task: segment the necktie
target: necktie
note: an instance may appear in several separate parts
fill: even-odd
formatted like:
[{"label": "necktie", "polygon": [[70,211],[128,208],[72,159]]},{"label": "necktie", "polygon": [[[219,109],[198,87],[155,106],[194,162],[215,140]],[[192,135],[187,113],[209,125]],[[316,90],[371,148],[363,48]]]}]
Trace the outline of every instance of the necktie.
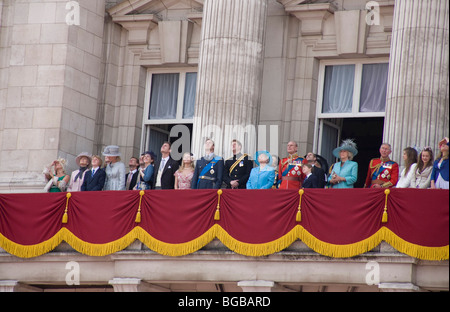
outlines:
[{"label": "necktie", "polygon": [[162,172],[165,166],[165,159],[162,159],[161,162],[159,170],[160,171]]},{"label": "necktie", "polygon": [[94,177],[95,173],[96,170],[94,169],[93,168],[91,177]]},{"label": "necktie", "polygon": [[129,172],[126,184],[126,189],[128,190],[130,186],[131,182],[131,181],[133,174],[132,172]]}]

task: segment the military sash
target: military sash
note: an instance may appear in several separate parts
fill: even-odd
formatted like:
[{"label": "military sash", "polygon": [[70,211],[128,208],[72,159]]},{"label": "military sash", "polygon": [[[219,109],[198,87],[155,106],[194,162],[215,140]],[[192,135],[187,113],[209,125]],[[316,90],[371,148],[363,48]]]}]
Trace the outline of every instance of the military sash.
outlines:
[{"label": "military sash", "polygon": [[212,170],[214,165],[222,158],[218,156],[217,156],[211,160],[202,170],[200,174],[199,178],[197,182],[197,187],[200,181],[202,176],[206,176],[205,175],[208,171]]},{"label": "military sash", "polygon": [[236,160],[234,164],[230,167],[229,173],[231,173],[234,169],[247,155],[248,154],[243,154],[240,158]]},{"label": "military sash", "polygon": [[[391,169],[394,162],[392,161],[385,161],[387,162],[383,162],[375,166],[371,167],[371,168],[375,170],[372,173],[372,180],[376,180],[380,174],[381,174],[384,169]],[[385,165],[390,165],[390,167],[385,167]]]}]

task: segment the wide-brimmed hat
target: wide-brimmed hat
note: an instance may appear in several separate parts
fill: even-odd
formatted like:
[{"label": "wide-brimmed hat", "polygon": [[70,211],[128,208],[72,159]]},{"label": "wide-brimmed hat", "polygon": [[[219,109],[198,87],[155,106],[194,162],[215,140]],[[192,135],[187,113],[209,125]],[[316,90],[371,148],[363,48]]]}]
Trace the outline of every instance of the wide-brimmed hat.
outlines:
[{"label": "wide-brimmed hat", "polygon": [[119,147],[115,145],[108,145],[110,146],[106,146],[102,154],[104,156],[110,156],[112,157],[117,156],[121,156],[121,153],[119,151]]},{"label": "wide-brimmed hat", "polygon": [[254,160],[258,167],[260,164],[258,160],[259,155],[263,154],[267,155],[268,159],[269,159],[268,164],[268,165],[272,165],[272,158],[271,154],[267,151],[257,151],[255,154]]},{"label": "wide-brimmed hat", "polygon": [[87,157],[89,160],[88,166],[90,165],[92,160],[91,161],[91,156],[90,154],[86,152],[83,152],[79,154],[76,158],[76,162],[79,167],[80,165],[80,161],[82,157]]},{"label": "wide-brimmed hat", "polygon": [[343,141],[342,140],[341,146],[338,147],[333,150],[333,154],[336,158],[340,158],[340,152],[341,150],[345,150],[350,152],[354,155],[352,156],[356,156],[358,152],[356,144],[352,139],[347,139]]}]

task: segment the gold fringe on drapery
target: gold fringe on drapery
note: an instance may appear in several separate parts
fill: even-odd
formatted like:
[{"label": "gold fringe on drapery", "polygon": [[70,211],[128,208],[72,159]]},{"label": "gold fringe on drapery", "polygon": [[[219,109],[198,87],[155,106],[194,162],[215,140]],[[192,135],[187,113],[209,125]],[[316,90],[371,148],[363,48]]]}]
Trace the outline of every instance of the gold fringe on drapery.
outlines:
[{"label": "gold fringe on drapery", "polygon": [[150,249],[162,255],[171,256],[180,256],[192,253],[200,249],[216,238],[231,250],[239,254],[256,257],[269,255],[281,251],[289,246],[298,239],[304,242],[309,248],[322,255],[337,258],[344,258],[353,257],[369,251],[385,241],[398,251],[415,258],[426,260],[449,260],[449,246],[437,247],[426,247],[410,243],[402,239],[386,227],[383,227],[370,237],[355,243],[344,245],[338,245],[325,242],[315,237],[299,224],[282,237],[266,243],[252,244],[239,241],[230,235],[220,225],[215,224],[207,232],[188,242],[176,244],[166,243],[156,239],[142,228],[138,226],[122,237],[114,241],[102,244],[95,244],[86,242],[78,238],[67,228],[62,228],[51,238],[41,243],[33,245],[23,245],[15,243],[0,234],[0,247],[10,254],[23,258],[35,257],[49,252],[57,247],[64,240],[78,252],[91,256],[105,256],[122,250],[138,239]]}]

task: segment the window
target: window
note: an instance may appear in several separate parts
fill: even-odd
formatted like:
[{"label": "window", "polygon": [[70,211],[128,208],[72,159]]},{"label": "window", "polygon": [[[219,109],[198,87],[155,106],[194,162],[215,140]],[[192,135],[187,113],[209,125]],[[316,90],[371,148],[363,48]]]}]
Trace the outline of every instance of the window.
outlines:
[{"label": "window", "polygon": [[325,72],[324,91],[323,100],[322,113],[350,113],[352,109],[354,85],[355,65],[337,65],[333,66],[325,66]]},{"label": "window", "polygon": [[389,58],[375,58],[371,59],[343,60],[324,60],[320,62],[318,82],[317,104],[313,151],[327,158],[330,163],[335,159],[331,151],[339,145],[340,140],[345,139],[341,137],[344,120],[359,118],[363,125],[365,120],[371,120],[375,118],[382,119],[377,124],[383,124],[383,119],[385,115],[386,98],[389,62]]},{"label": "window", "polygon": [[145,109],[146,111],[144,123],[149,124],[187,123],[191,123],[194,115],[196,88],[197,73],[184,71],[180,72],[164,73],[153,72],[149,72],[147,80],[146,105]]},{"label": "window", "polygon": [[388,59],[378,59],[376,60],[344,61],[322,61],[320,66],[319,79],[318,103],[317,118],[338,118],[361,117],[384,117],[386,97],[388,73]]},{"label": "window", "polygon": [[177,104],[178,96],[179,78],[179,74],[152,74],[151,93],[149,107],[149,120],[168,119],[177,119]]},{"label": "window", "polygon": [[173,141],[177,139],[170,137],[170,130],[176,125],[184,125],[189,128],[192,128],[194,113],[196,92],[197,72],[191,68],[187,69],[163,69],[156,71],[148,69],[147,78],[143,124],[142,131],[141,151],[151,149],[158,154],[160,145],[165,141]]},{"label": "window", "polygon": [[384,112],[385,110],[388,74],[388,63],[381,63],[379,64],[363,64],[361,87],[360,107],[359,112]]}]

